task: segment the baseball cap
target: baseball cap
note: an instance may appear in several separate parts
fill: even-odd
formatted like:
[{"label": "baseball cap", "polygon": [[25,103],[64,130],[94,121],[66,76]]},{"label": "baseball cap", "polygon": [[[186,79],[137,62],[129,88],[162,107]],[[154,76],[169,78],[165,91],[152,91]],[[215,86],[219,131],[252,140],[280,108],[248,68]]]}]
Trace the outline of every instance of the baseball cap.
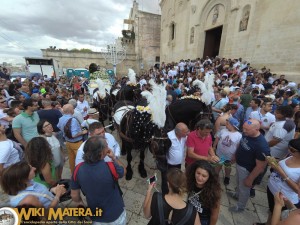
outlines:
[{"label": "baseball cap", "polygon": [[234,127],[238,130],[239,130],[239,124],[240,124],[238,120],[233,117],[230,117],[227,121]]}]

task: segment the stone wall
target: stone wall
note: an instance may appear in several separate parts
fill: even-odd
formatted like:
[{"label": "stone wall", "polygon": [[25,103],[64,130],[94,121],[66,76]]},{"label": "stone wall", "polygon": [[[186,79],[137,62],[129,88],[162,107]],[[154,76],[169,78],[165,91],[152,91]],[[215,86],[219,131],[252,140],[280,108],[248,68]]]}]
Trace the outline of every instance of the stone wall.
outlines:
[{"label": "stone wall", "polygon": [[[177,61],[181,59],[203,57],[206,31],[223,25],[220,47],[219,56],[230,58],[237,58],[241,57],[245,60],[249,61],[254,67],[260,68],[264,66],[279,74],[286,74],[289,79],[300,80],[299,72],[300,70],[300,56],[298,53],[300,49],[300,31],[299,27],[300,19],[300,1],[261,0],[208,0],[204,1],[192,0],[162,0],[160,4],[162,13],[161,21],[161,60],[166,62]],[[172,22],[176,25],[174,41],[170,37],[170,31]],[[216,5],[218,9],[218,13],[216,13]]]},{"label": "stone wall", "polygon": [[[63,68],[83,68],[88,67],[91,63],[95,63],[98,65],[107,69],[113,69],[113,68],[112,64],[106,64],[106,63],[100,52],[83,53],[79,52],[75,52],[60,50],[54,50],[42,49],[43,57],[46,57],[53,58],[59,61]],[[131,68],[136,71],[137,70],[136,59],[136,55],[134,54],[127,54],[125,60],[119,64],[117,64],[117,77],[121,77],[128,74],[128,69]]]},{"label": "stone wall", "polygon": [[150,13],[139,10],[138,2],[134,1],[133,6],[129,15],[128,19],[135,22],[131,23],[127,29],[135,31],[135,50],[136,58],[137,62],[138,70],[143,71],[147,71],[156,64],[160,62],[160,60],[156,61],[156,57],[160,57],[160,40],[161,16],[157,14]]}]

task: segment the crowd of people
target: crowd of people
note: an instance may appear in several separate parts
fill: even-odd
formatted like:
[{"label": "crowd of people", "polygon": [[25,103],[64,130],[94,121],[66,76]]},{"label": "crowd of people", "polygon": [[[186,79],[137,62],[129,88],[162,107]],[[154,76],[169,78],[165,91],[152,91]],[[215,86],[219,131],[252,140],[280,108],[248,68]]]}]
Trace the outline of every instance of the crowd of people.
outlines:
[{"label": "crowd of people", "polygon": [[[219,175],[223,167],[225,176],[223,182],[226,187],[230,182],[232,165],[236,164],[237,187],[235,192],[227,192],[229,196],[237,200],[237,204],[229,209],[232,213],[244,213],[249,198],[255,196],[255,186],[260,184],[266,172],[270,169],[271,174],[268,180],[267,196],[270,210],[268,224],[280,224],[279,219],[281,207],[299,208],[300,190],[300,138],[299,134],[300,122],[300,84],[286,80],[284,74],[279,77],[266,68],[256,69],[242,59],[208,58],[204,59],[182,60],[177,63],[161,64],[160,68],[155,67],[137,77],[137,87],[143,90],[151,90],[148,80],[153,79],[158,83],[167,82],[167,106],[187,96],[202,96],[201,88],[194,81],[214,76],[213,92],[211,96],[212,118],[199,120],[195,126],[195,130],[189,130],[188,124],[180,123],[167,135],[172,144],[167,154],[167,170],[162,171],[162,194],[156,193],[151,195],[156,183],[149,184],[144,203],[144,216],[150,219],[149,224],[161,224],[167,222],[189,224],[215,225],[218,220],[222,192]],[[97,109],[90,107],[86,79],[75,78],[69,81],[64,77],[47,79],[43,77],[22,80],[18,79],[10,81],[9,74],[0,77],[0,168],[1,186],[4,192],[10,195],[10,205],[15,206],[30,205],[34,207],[55,207],[67,192],[66,186],[60,183],[65,162],[67,158],[72,175],[70,179],[71,197],[78,206],[84,205],[80,193],[84,194],[87,200],[87,205],[94,213],[97,207],[103,209],[103,216],[91,218],[95,224],[126,224],[126,212],[118,179],[124,176],[126,170],[120,159],[120,147],[114,136],[106,132],[103,124],[99,122]],[[284,221],[300,221],[297,208],[287,216]],[[115,81],[114,87],[124,87],[129,79],[125,76]],[[183,195],[188,197],[182,202]]]}]

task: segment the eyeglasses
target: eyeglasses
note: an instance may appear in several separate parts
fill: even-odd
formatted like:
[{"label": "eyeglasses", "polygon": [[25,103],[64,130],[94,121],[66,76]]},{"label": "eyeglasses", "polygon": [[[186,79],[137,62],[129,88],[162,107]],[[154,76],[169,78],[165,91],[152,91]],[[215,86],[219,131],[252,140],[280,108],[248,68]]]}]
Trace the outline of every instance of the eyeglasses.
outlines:
[{"label": "eyeglasses", "polygon": [[295,153],[299,151],[293,147],[289,145],[288,147],[290,152],[293,153]]},{"label": "eyeglasses", "polygon": [[44,125],[43,128],[45,128],[51,125],[49,122],[48,124]]}]

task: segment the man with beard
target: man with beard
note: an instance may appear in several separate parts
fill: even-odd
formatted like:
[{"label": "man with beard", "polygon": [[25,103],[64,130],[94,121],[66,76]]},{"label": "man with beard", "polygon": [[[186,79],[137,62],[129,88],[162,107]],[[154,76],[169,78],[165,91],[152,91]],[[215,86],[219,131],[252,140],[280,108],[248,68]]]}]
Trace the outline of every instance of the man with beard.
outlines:
[{"label": "man with beard", "polygon": [[23,103],[24,112],[21,113],[13,119],[12,124],[14,135],[18,142],[24,146],[24,148],[25,148],[27,144],[33,137],[37,137],[38,135],[37,128],[37,124],[40,120],[39,116],[36,111],[38,107],[38,102],[33,100],[30,97],[29,99],[25,99]]}]

